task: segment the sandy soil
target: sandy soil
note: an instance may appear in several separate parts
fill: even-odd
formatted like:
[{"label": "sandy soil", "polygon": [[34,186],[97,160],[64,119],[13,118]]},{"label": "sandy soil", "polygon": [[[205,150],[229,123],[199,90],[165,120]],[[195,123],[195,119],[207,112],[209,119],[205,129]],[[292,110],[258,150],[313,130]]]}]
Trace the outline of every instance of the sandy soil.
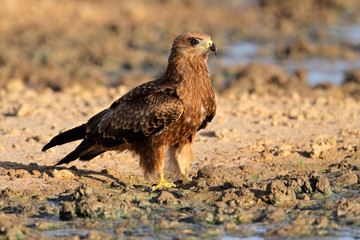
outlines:
[{"label": "sandy soil", "polygon": [[[124,73],[136,74],[141,76],[151,71],[158,74],[164,67],[172,40],[180,33],[188,31],[200,31],[209,34],[215,41],[219,49],[219,55],[223,54],[225,47],[244,41],[254,41],[263,45],[267,43],[275,45],[277,58],[284,59],[302,59],[315,56],[336,59],[355,60],[358,56],[358,45],[350,42],[337,42],[332,39],[328,25],[350,26],[360,20],[360,2],[356,0],[307,0],[299,4],[297,0],[289,0],[285,2],[281,0],[242,1],[234,0],[221,1],[155,0],[150,5],[147,1],[139,0],[130,1],[122,0],[93,1],[83,0],[63,0],[61,5],[55,1],[18,0],[0,1],[0,88],[13,79],[20,79],[33,88],[49,87],[58,91],[63,89],[74,83],[87,87],[95,84],[110,85],[121,85],[126,79]],[[265,46],[261,53],[266,57],[269,53]]]},{"label": "sandy soil", "polygon": [[[80,236],[90,238],[94,234],[111,239],[133,235],[141,237],[150,236],[215,237],[230,235],[239,237],[254,236],[303,236],[324,235],[335,236],[347,231],[356,235],[356,225],[360,224],[358,187],[360,170],[359,160],[360,104],[351,97],[324,96],[304,97],[295,92],[285,97],[266,94],[218,94],[218,112],[213,122],[197,135],[194,146],[194,154],[190,174],[193,180],[190,184],[172,189],[153,192],[149,188],[155,181],[143,179],[136,157],[129,154],[107,153],[89,162],[76,161],[68,166],[51,167],[77,144],[70,144],[41,153],[42,146],[56,134],[83,122],[128,90],[124,87],[113,89],[98,87],[91,92],[75,87],[63,92],[53,92],[50,88],[37,91],[25,87],[21,82],[14,82],[1,90],[0,161],[1,205],[2,213],[0,217],[1,232],[10,238],[17,235],[38,237],[53,236]],[[250,228],[254,225],[262,226],[260,231]]]},{"label": "sandy soil", "polygon": [[[277,66],[258,64],[226,66],[222,61],[227,47],[242,42],[254,42],[260,45],[262,56],[285,61],[289,59],[305,61],[310,58],[356,61],[359,57],[359,45],[348,39],[333,39],[330,26],[351,26],[360,20],[360,0],[305,0],[300,4],[298,0],[223,1],[187,0],[129,1],[63,0],[61,5],[57,1],[9,0],[0,3],[0,239],[186,239],[267,238],[292,237],[336,239],[340,237],[354,238],[360,236],[360,145],[360,69],[349,69],[345,72],[342,85],[323,84],[313,87],[309,86],[305,68],[290,74]],[[75,147],[77,142],[41,152],[43,145],[60,132],[83,123],[136,85],[153,79],[165,66],[168,52],[174,37],[183,32],[195,30],[208,33],[219,47],[219,58],[209,58],[213,84],[217,92],[218,110],[213,122],[196,136],[190,173],[191,182],[183,186],[179,180],[176,188],[150,191],[155,179],[144,179],[136,158],[130,154],[106,153],[89,162],[76,161],[71,164],[54,168],[54,164]],[[274,52],[266,50],[268,43],[274,47]]]}]

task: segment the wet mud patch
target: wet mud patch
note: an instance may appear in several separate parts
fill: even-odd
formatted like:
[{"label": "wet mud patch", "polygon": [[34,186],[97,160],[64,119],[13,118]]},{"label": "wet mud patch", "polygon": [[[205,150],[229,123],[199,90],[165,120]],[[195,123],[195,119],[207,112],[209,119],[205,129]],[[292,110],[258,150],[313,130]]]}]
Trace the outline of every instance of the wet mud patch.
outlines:
[{"label": "wet mud patch", "polygon": [[[344,160],[340,163],[329,164],[326,170],[316,171],[293,170],[284,175],[279,174],[274,178],[269,178],[264,174],[256,180],[248,174],[248,167],[231,167],[223,165],[208,165],[199,169],[189,184],[179,185],[175,188],[152,191],[149,186],[135,184],[131,181],[106,179],[94,185],[96,180],[90,179],[76,187],[56,196],[44,195],[40,199],[27,192],[19,194],[8,189],[1,190],[1,205],[0,226],[1,235],[9,239],[22,239],[28,236],[49,237],[67,237],[76,235],[86,239],[112,239],[116,237],[129,237],[172,238],[176,236],[180,238],[220,238],[225,236],[242,237],[272,237],[341,236],[342,232],[356,235],[356,229],[360,225],[359,182],[360,171],[357,165]],[[49,174],[48,178],[56,178],[57,174]]]},{"label": "wet mud patch", "polygon": [[[151,238],[220,239],[226,236],[238,238],[253,237],[330,237],[357,236],[359,221],[359,133],[359,104],[353,98],[326,96],[305,97],[299,94],[288,96],[274,96],[266,93],[258,94],[245,93],[228,96],[219,94],[217,116],[205,131],[198,134],[194,141],[193,159],[189,173],[192,182],[184,185],[179,181],[176,188],[151,191],[151,187],[156,181],[143,179],[135,158],[129,154],[106,153],[89,162],[76,161],[66,166],[52,167],[56,162],[73,149],[75,145],[64,145],[41,154],[40,149],[52,136],[74,125],[75,118],[80,123],[85,121],[93,114],[104,108],[116,96],[123,94],[120,90],[100,88],[90,94],[80,89],[70,93],[49,91],[39,92],[25,88],[23,92],[8,92],[3,99],[0,132],[0,211],[3,217],[0,228],[1,237],[10,239],[41,238],[80,239]],[[35,102],[31,111],[20,113],[12,110],[14,99],[22,99],[22,103]]]}]

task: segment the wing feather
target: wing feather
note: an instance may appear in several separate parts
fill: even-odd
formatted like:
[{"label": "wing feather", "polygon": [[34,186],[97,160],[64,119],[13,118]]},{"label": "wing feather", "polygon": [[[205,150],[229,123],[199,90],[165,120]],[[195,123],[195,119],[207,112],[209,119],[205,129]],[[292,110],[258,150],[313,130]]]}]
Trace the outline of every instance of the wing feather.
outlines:
[{"label": "wing feather", "polygon": [[95,143],[106,147],[114,147],[125,142],[130,143],[144,140],[148,137],[162,130],[164,130],[174,122],[179,119],[183,112],[183,105],[181,100],[175,96],[170,95],[162,92],[155,92],[144,96],[140,91],[132,97],[126,95],[118,100],[110,108],[103,111],[91,118],[87,124],[87,140],[95,141]]}]

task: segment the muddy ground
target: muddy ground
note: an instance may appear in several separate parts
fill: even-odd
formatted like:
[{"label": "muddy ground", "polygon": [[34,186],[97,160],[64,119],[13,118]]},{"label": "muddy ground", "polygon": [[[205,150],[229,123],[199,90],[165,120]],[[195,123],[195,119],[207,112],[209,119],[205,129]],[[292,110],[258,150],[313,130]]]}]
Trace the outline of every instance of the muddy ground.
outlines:
[{"label": "muddy ground", "polygon": [[[126,83],[129,75],[136,75],[137,79],[155,75],[159,75],[164,69],[172,40],[181,33],[189,31],[200,31],[209,34],[217,44],[219,56],[223,55],[227,47],[243,41],[258,42],[263,48],[261,54],[265,57],[270,54],[264,45],[273,44],[276,50],[276,59],[305,59],[309,57],[323,57],[334,59],[355,60],[358,56],[358,43],[349,42],[345,37],[340,41],[333,40],[329,26],[350,26],[360,21],[360,2],[356,0],[305,0],[300,3],[296,0],[261,0],[257,1],[237,0],[216,1],[200,0],[195,1],[183,0],[155,0],[151,2],[140,0],[129,1],[123,0],[109,0],[105,1],[93,0],[63,0],[59,5],[57,1],[19,0],[0,1],[0,88],[13,79],[20,79],[33,88],[49,87],[56,91],[62,90],[75,83],[87,87],[96,84],[116,86]],[[213,65],[221,65],[221,61],[212,61]]]},{"label": "muddy ground", "polygon": [[[360,69],[349,69],[344,75],[343,85],[338,86],[328,83],[309,87],[306,70],[302,69],[289,73],[277,66],[257,63],[227,66],[221,61],[227,47],[242,41],[274,44],[276,59],[306,59],[314,57],[354,61],[359,58],[359,43],[331,40],[325,26],[349,24],[360,20],[359,0],[306,0],[299,4],[298,0],[236,1],[216,1],[158,0],[149,4],[145,1],[69,1],[28,1],[8,0],[0,3],[0,239],[230,239],[249,238],[253,239],[298,237],[335,239],[340,237],[352,239],[359,236],[360,216]],[[77,142],[41,152],[41,148],[56,134],[84,122],[135,86],[156,76],[164,69],[172,39],[181,32],[194,30],[202,31],[211,35],[219,48],[218,57],[210,56],[212,80],[217,93],[218,108],[216,117],[208,127],[197,134],[193,149],[193,158],[189,174],[191,182],[185,185],[175,179],[177,188],[150,191],[157,179],[144,179],[136,157],[128,153],[106,153],[89,162],[76,161],[68,165],[52,167],[65,155],[75,147]]]},{"label": "muddy ground", "polygon": [[269,94],[218,94],[218,112],[213,122],[196,136],[194,147],[194,154],[190,172],[191,182],[184,186],[179,180],[177,188],[154,191],[150,189],[155,180],[143,178],[136,158],[129,154],[107,153],[89,162],[76,161],[67,166],[51,167],[76,145],[70,144],[41,152],[42,146],[59,132],[86,121],[93,114],[106,107],[118,96],[122,95],[127,89],[122,87],[112,89],[99,87],[90,92],[79,87],[63,92],[55,92],[50,89],[36,91],[25,87],[20,81],[2,90],[1,108],[0,163],[1,200],[0,232],[9,239],[38,238],[103,239],[142,238],[182,239],[234,237],[339,236],[355,236],[359,234],[360,214],[359,176],[360,105],[354,98],[322,93],[312,97],[305,97],[295,92],[288,96],[277,96]]}]

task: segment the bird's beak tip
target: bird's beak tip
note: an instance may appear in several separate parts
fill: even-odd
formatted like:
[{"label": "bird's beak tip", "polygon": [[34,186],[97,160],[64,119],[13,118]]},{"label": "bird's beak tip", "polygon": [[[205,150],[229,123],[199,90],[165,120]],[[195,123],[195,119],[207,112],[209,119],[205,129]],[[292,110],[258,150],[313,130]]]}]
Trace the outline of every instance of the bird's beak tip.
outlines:
[{"label": "bird's beak tip", "polygon": [[217,54],[217,49],[215,43],[211,43],[213,44],[209,47],[209,49],[216,54],[215,55]]}]

